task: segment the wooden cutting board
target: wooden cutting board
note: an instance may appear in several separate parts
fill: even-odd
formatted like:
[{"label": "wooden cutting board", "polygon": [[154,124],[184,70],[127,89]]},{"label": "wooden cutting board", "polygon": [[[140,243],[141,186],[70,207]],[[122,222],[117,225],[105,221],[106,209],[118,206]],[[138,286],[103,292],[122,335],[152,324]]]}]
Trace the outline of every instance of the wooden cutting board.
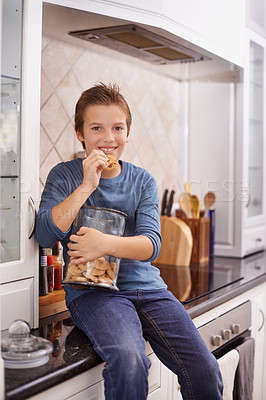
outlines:
[{"label": "wooden cutting board", "polygon": [[158,268],[161,276],[167,285],[168,289],[173,293],[175,297],[181,301],[186,301],[190,293],[192,285],[190,267],[191,258],[193,243],[192,233],[188,225],[183,220],[174,217],[161,216],[161,231],[162,239],[161,252],[158,258],[151,263]]},{"label": "wooden cutting board", "polygon": [[183,221],[175,217],[162,216],[160,217],[161,225],[161,230],[162,240],[161,251],[159,257],[153,261],[159,264],[178,266],[189,267],[191,259],[191,255],[193,244],[193,240],[191,231],[188,225]]}]

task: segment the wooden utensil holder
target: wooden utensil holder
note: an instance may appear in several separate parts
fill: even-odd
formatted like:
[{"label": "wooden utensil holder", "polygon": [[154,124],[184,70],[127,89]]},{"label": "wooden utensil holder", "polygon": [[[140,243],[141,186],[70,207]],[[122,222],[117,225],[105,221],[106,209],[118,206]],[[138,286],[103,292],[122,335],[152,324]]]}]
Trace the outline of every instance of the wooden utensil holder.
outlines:
[{"label": "wooden utensil holder", "polygon": [[181,219],[190,227],[193,239],[193,244],[191,258],[191,262],[196,263],[201,263],[199,264],[205,263],[209,261],[209,256],[210,234],[210,219],[205,217],[201,217],[197,219],[193,218],[188,218],[178,212],[180,210],[177,210],[176,216]]}]

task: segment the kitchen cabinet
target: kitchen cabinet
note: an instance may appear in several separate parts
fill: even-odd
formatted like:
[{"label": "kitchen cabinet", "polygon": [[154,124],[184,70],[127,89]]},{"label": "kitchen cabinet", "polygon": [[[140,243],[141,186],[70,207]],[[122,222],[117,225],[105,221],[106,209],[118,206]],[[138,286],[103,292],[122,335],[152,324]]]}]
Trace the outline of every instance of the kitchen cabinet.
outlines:
[{"label": "kitchen cabinet", "polygon": [[[236,199],[235,206],[240,209],[235,212],[235,226],[238,239],[234,236],[232,246],[233,250],[231,255],[242,257],[255,252],[265,249],[266,241],[266,228],[265,224],[266,218],[266,196],[265,177],[266,169],[263,161],[266,153],[266,148],[265,144],[266,132],[264,116],[265,92],[265,76],[266,68],[265,49],[266,39],[247,28],[247,63],[244,75],[244,93],[243,116],[243,137],[236,137],[236,152],[239,152],[238,159],[242,164],[240,168],[242,174],[237,178],[241,183],[239,187],[238,199]],[[217,254],[222,255],[227,254],[227,251],[221,248]]]},{"label": "kitchen cabinet", "polygon": [[[101,364],[81,374],[47,390],[37,395],[30,398],[29,400],[45,400],[50,397],[59,400],[71,399],[72,400],[104,400],[104,387],[102,375],[103,364]],[[172,400],[172,397],[168,397],[168,370],[159,360],[152,351],[150,346],[147,342],[146,351],[151,363],[148,380],[149,384],[149,391],[148,400]]]},{"label": "kitchen cabinet", "polygon": [[246,59],[246,64],[242,74],[236,78],[216,77],[216,81],[212,82],[204,81],[194,81],[189,84],[190,101],[189,106],[189,153],[188,160],[189,170],[188,177],[193,191],[194,187],[201,200],[207,191],[214,191],[217,198],[215,205],[216,213],[215,242],[215,255],[222,256],[242,257],[265,249],[266,242],[265,221],[266,200],[265,183],[265,164],[263,160],[266,153],[265,136],[264,106],[265,102],[265,39],[247,28]]},{"label": "kitchen cabinet", "polygon": [[249,185],[248,190],[248,197],[244,209],[244,228],[255,226],[262,232],[256,236],[256,241],[252,246],[265,247],[265,194],[266,194],[264,181],[265,179],[265,166],[263,160],[266,151],[265,142],[265,136],[266,134],[264,116],[265,92],[265,83],[264,85],[266,67],[265,56],[265,50],[266,40],[252,31],[248,30],[248,47],[247,52],[249,63],[246,73],[245,87],[246,93],[245,100],[244,115],[246,119],[244,122],[244,155],[243,159],[244,169],[244,181],[247,181]]},{"label": "kitchen cabinet", "polygon": [[39,153],[35,150],[39,148],[40,106],[40,76],[41,54],[41,3],[33,0],[2,0],[3,7],[2,16],[3,23],[2,30],[1,97],[1,118],[2,122],[1,141],[1,262],[0,267],[1,329],[7,329],[11,319],[25,318],[32,327],[38,325],[38,248],[33,238],[29,237],[34,225],[34,202],[39,198],[38,177]]}]

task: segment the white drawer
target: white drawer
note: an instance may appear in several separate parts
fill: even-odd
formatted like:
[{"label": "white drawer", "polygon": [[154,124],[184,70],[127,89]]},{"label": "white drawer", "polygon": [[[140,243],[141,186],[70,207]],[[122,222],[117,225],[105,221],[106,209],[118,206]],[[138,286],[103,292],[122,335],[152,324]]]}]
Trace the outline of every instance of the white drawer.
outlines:
[{"label": "white drawer", "polygon": [[266,236],[265,229],[265,225],[260,225],[262,226],[251,228],[245,229],[244,232],[244,256],[252,253],[255,252],[265,249]]},{"label": "white drawer", "polygon": [[22,319],[28,322],[32,327],[33,319],[33,278],[26,279],[17,281],[0,285],[0,304],[1,326],[1,330],[8,329],[10,325],[14,320],[18,319]]}]

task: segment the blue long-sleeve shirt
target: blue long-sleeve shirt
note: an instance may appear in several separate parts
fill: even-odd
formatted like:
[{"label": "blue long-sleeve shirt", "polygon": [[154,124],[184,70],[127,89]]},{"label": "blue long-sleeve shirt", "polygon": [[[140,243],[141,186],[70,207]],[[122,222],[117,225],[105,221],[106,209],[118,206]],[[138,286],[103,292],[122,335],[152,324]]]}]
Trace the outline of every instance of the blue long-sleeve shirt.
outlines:
[{"label": "blue long-sleeve shirt", "polygon": [[[116,178],[101,178],[98,187],[89,197],[84,205],[103,207],[119,210],[127,214],[124,236],[146,235],[153,243],[154,250],[150,260],[141,261],[121,258],[117,284],[119,289],[123,290],[138,289],[151,290],[167,287],[160,276],[159,271],[156,267],[152,266],[150,261],[154,260],[160,253],[161,240],[159,214],[159,202],[156,181],[146,170],[121,160],[122,170]],[[49,173],[43,193],[37,218],[35,233],[35,238],[42,247],[51,247],[56,241],[61,241],[64,251],[64,261],[67,262],[67,245],[71,234],[72,226],[67,232],[63,232],[54,224],[51,214],[51,209],[66,198],[82,183],[83,175],[82,159],[77,159],[56,165]],[[66,298],[67,306],[75,298],[84,293],[85,289],[81,290],[71,287],[64,287],[66,291]]]}]

